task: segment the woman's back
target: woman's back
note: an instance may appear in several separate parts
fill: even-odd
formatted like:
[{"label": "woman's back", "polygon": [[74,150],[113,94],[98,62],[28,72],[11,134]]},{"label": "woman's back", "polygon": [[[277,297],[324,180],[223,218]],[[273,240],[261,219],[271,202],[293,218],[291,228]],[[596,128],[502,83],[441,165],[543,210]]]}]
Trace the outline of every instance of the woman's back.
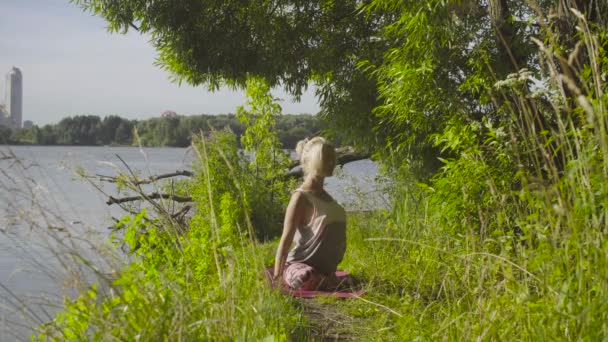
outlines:
[{"label": "woman's back", "polygon": [[338,264],[342,261],[346,248],[346,216],[343,207],[330,197],[326,199],[321,198],[308,191],[297,189],[296,191],[301,192],[313,207],[313,213],[310,221],[308,224],[298,227],[294,237],[296,244],[295,248],[290,252],[287,258],[287,263],[304,263],[313,267],[323,274],[330,274],[336,271]]}]

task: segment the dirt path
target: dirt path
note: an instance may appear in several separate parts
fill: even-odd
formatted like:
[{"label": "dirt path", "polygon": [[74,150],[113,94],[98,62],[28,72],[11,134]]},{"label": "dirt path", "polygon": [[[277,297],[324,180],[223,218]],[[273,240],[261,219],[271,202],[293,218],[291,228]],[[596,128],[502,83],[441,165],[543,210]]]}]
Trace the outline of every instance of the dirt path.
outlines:
[{"label": "dirt path", "polygon": [[360,332],[365,328],[364,319],[351,316],[345,313],[336,303],[326,302],[314,298],[312,299],[302,299],[301,302],[304,312],[309,318],[311,325],[307,334],[310,339],[316,341],[359,341]]}]

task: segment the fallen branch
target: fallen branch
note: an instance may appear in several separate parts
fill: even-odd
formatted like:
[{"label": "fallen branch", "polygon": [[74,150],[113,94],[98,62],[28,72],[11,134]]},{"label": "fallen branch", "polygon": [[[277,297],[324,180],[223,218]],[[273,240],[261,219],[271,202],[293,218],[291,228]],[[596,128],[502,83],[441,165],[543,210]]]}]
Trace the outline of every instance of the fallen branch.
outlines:
[{"label": "fallen branch", "polygon": [[[183,170],[174,172],[165,174],[151,176],[140,180],[129,180],[130,184],[137,186],[138,185],[149,184],[155,182],[159,180],[173,177],[182,176],[193,177],[193,171]],[[99,177],[100,181],[115,183],[119,182],[120,177],[107,176],[98,174],[95,176]]]},{"label": "fallen branch", "polygon": [[170,199],[176,202],[184,203],[185,202],[191,202],[193,201],[192,197],[176,196],[176,195],[161,193],[155,193],[144,195],[133,196],[120,198],[116,198],[111,196],[109,198],[106,202],[107,205],[118,204],[140,200],[159,199]]}]

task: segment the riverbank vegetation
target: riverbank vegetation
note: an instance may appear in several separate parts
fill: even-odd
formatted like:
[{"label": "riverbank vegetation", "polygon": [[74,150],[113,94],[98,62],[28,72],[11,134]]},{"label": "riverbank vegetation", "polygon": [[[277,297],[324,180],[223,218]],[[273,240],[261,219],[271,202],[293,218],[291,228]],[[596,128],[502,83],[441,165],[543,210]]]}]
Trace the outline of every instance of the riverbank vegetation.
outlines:
[{"label": "riverbank vegetation", "polygon": [[[377,0],[362,4],[348,1],[240,3],[181,2],[179,6],[168,6],[169,1],[130,0],[119,6],[114,1],[80,0],[79,4],[107,19],[113,31],[133,29],[152,33],[152,42],[159,52],[159,63],[181,81],[214,86],[226,83],[247,88],[250,102],[241,113],[247,126],[242,143],[260,158],[250,161],[239,157],[234,133],[218,131],[195,142],[197,177],[177,188],[197,198],[197,211],[185,224],[173,222],[170,215],[140,213],[120,221],[125,234],[115,240],[130,246],[135,259],[109,285],[109,295],[99,296],[94,287],[68,303],[54,321],[40,327],[40,339],[130,339],[275,340],[322,339],[338,332],[346,339],[365,340],[600,340],[608,335],[608,245],[606,223],[608,212],[608,97],[606,84],[608,76],[608,5],[598,1],[411,1]],[[335,329],[314,335],[315,322],[296,300],[272,292],[260,271],[272,261],[273,241],[291,184],[275,176],[284,167],[272,123],[280,112],[266,90],[280,83],[296,95],[312,80],[318,88],[323,117],[330,118],[335,134],[356,146],[371,148],[390,181],[384,190],[391,195],[391,209],[349,215],[348,251],[342,265],[362,281],[367,294],[361,299],[331,303],[331,308],[357,320],[337,322]]]},{"label": "riverbank vegetation", "polygon": [[[6,144],[63,145],[87,146],[106,145],[128,146],[139,145],[151,147],[189,147],[193,137],[199,134],[222,129],[229,127],[239,138],[245,129],[245,125],[233,114],[206,115],[202,115],[162,117],[140,120],[129,120],[116,115],[112,115],[101,118],[95,115],[79,115],[62,119],[59,123],[45,125],[41,127],[35,126],[29,129],[13,130],[0,126],[0,142]],[[305,114],[282,115],[277,121],[275,129],[284,149],[293,149],[298,141],[306,137],[313,136],[323,130],[325,126],[319,118],[313,115]],[[134,131],[139,135],[135,139]]]}]

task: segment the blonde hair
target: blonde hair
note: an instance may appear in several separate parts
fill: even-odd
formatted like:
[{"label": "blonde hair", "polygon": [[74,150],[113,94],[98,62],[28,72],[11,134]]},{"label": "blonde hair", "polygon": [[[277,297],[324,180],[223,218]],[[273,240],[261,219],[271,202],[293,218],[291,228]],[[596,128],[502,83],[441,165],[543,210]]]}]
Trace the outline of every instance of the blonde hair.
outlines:
[{"label": "blonde hair", "polygon": [[334,147],[325,139],[321,137],[315,137],[311,139],[306,139],[299,141],[296,147],[296,151],[300,157],[300,162],[303,170],[306,175],[308,175],[328,177],[332,175],[337,162],[336,152]]}]

